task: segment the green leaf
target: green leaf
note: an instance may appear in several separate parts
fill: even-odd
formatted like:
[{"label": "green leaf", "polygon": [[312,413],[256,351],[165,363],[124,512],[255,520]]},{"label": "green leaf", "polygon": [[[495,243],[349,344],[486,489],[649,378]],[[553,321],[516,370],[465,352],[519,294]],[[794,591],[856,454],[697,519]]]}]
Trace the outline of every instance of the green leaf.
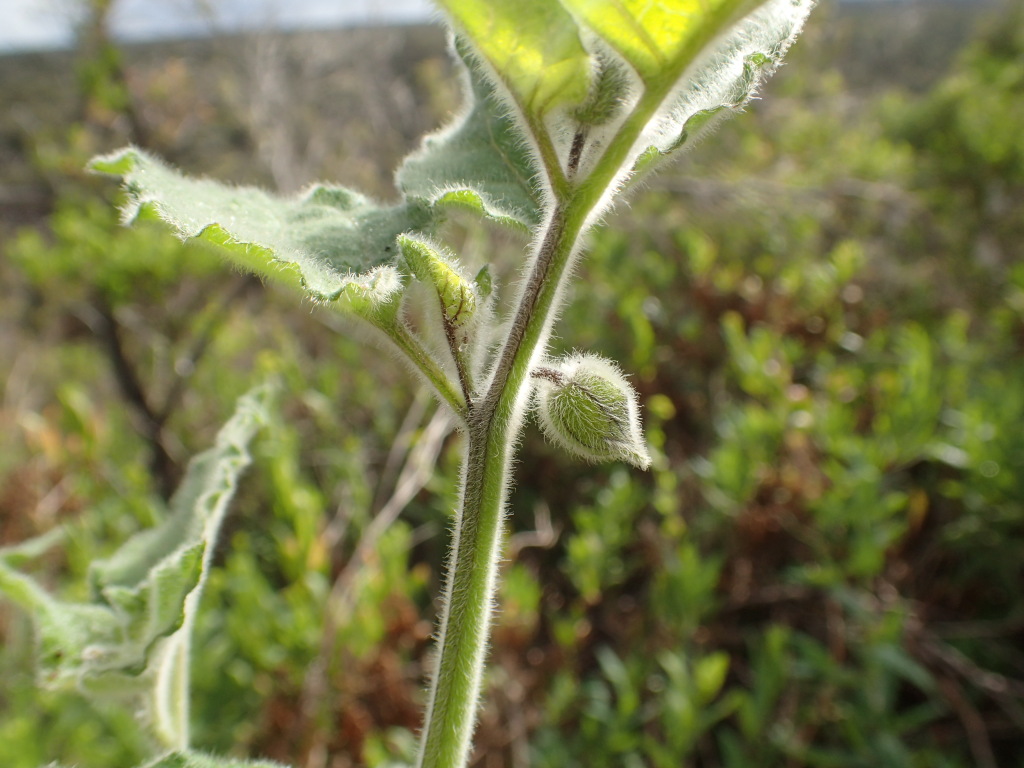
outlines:
[{"label": "green leaf", "polygon": [[713,700],[721,691],[726,679],[730,663],[730,658],[728,654],[723,652],[717,652],[698,659],[694,663],[694,681],[700,704],[704,707]]},{"label": "green leaf", "polygon": [[649,84],[668,79],[675,81],[685,66],[699,54],[706,44],[740,16],[758,5],[758,0],[668,0],[661,2],[646,0],[563,0],[563,4],[602,38],[634,68],[644,82]]},{"label": "green leaf", "polygon": [[[248,760],[210,755],[189,750],[172,752],[147,762],[138,768],[286,768],[279,763],[262,760]],[[56,764],[50,764],[43,768],[65,768]]]},{"label": "green leaf", "polygon": [[0,589],[33,615],[38,644],[38,673],[41,685],[52,688],[76,688],[102,696],[151,696],[145,706],[159,706],[159,685],[174,664],[183,663],[177,653],[186,642],[223,518],[242,471],[251,461],[246,447],[265,418],[270,388],[261,386],[239,399],[235,414],[220,431],[214,446],[193,459],[163,523],[128,540],[112,557],[94,563],[89,574],[94,596],[87,604],[57,600],[30,578],[11,567],[18,551],[0,550]]},{"label": "green leaf", "polygon": [[541,193],[535,182],[536,170],[532,162],[532,155],[521,131],[504,107],[491,94],[492,89],[479,69],[466,60],[469,54],[459,41],[454,41],[456,57],[463,65],[466,96],[471,105],[465,115],[453,125],[425,138],[419,150],[407,157],[396,174],[396,185],[409,198],[421,200],[432,206],[464,206],[497,222],[531,231],[541,222]]},{"label": "green leaf", "polygon": [[599,51],[595,59],[597,64],[591,90],[586,101],[575,110],[573,116],[582,126],[599,126],[607,123],[619,113],[628,99],[631,89],[630,78],[624,65],[610,54]]},{"label": "green leaf", "polygon": [[397,239],[404,258],[413,274],[420,280],[435,287],[444,321],[452,327],[464,326],[473,319],[479,302],[476,285],[464,275],[456,257],[445,249],[432,243],[403,234]]},{"label": "green leaf", "polygon": [[285,768],[279,764],[274,762],[258,760],[243,760],[235,758],[216,756],[190,751],[173,752],[147,763],[139,768]]},{"label": "green leaf", "polygon": [[773,72],[800,31],[816,0],[767,0],[755,11],[732,25],[725,33],[713,40],[685,72],[681,84],[646,131],[644,139],[649,146],[636,162],[636,170],[644,170],[656,161],[689,144],[722,114],[740,109],[749,101],[765,78]]},{"label": "green leaf", "polygon": [[390,207],[381,206],[351,190],[339,186],[316,185],[293,199],[280,198],[251,187],[233,187],[210,180],[187,178],[159,160],[133,147],[91,161],[90,169],[122,177],[128,200],[124,213],[126,223],[140,217],[157,217],[170,225],[183,239],[198,238],[224,247],[229,258],[243,268],[303,289],[316,302],[334,302],[343,296],[376,304],[387,300],[402,287],[395,265],[395,237],[402,232],[428,229],[434,219],[426,205],[414,201]]},{"label": "green leaf", "polygon": [[558,106],[578,104],[588,96],[591,66],[589,55],[580,41],[576,25],[570,15],[555,0],[439,0],[439,4],[448,12],[458,29],[468,38],[484,60],[489,64],[526,115],[539,117]]}]

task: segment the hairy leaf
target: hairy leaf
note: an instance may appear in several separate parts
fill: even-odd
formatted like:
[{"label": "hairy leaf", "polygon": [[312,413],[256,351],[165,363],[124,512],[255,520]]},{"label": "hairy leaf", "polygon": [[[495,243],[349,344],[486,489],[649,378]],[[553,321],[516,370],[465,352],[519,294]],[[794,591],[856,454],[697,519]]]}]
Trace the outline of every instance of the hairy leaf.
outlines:
[{"label": "hairy leaf", "polygon": [[579,38],[576,26],[569,14],[555,0],[439,0],[439,4],[448,12],[458,29],[466,35],[480,54],[490,65],[527,116],[539,116],[561,105],[576,105],[588,95],[591,64],[589,57]]},{"label": "hairy leaf", "polygon": [[642,140],[648,147],[638,160],[638,170],[686,145],[721,114],[741,108],[749,101],[764,78],[774,70],[800,31],[807,16],[815,4],[815,0],[767,0],[755,11],[734,24],[708,47],[685,73],[677,89],[659,116],[648,128]]},{"label": "hairy leaf", "polygon": [[402,235],[397,239],[405,261],[414,275],[423,282],[433,285],[439,299],[441,312],[445,322],[453,327],[465,326],[473,319],[480,301],[475,283],[466,278],[456,257],[442,247],[424,240]]},{"label": "hairy leaf", "polygon": [[91,169],[121,177],[129,199],[123,215],[127,222],[141,216],[154,216],[170,224],[183,239],[197,238],[224,246],[230,258],[242,268],[300,287],[318,302],[334,302],[343,296],[375,302],[385,301],[401,287],[395,264],[395,237],[402,232],[429,229],[433,217],[425,204],[414,201],[388,207],[377,204],[358,193],[339,186],[315,185],[294,199],[279,198],[255,188],[229,186],[211,180],[188,178],[135,147],[92,160]]},{"label": "hairy leaf", "polygon": [[757,0],[673,0],[669,2],[654,2],[646,0],[563,0],[563,4],[573,12],[626,60],[647,84],[668,78],[674,81],[685,67],[709,41],[720,33],[743,12],[757,6]]},{"label": "hairy leaf", "polygon": [[[262,760],[244,760],[236,758],[215,756],[189,750],[172,752],[147,762],[138,768],[286,768],[279,763]],[[65,768],[56,764],[49,764],[43,768]]]},{"label": "hairy leaf", "polygon": [[235,414],[219,432],[215,446],[193,459],[163,523],[128,540],[111,558],[93,563],[90,575],[93,592],[91,603],[75,603],[58,600],[27,576],[11,567],[21,551],[0,550],[0,588],[33,615],[38,641],[38,672],[41,684],[55,689],[76,687],[96,693],[122,696],[149,693],[167,670],[160,667],[180,662],[167,649],[177,644],[195,614],[219,529],[239,476],[250,461],[247,446],[264,419],[270,388],[260,387],[240,398]]},{"label": "hairy leaf", "polygon": [[215,756],[192,751],[170,753],[145,764],[142,768],[285,768],[279,764],[269,761],[255,760],[242,760],[235,758]]},{"label": "hairy leaf", "polygon": [[464,68],[464,88],[469,107],[465,115],[451,126],[425,138],[420,149],[406,158],[396,174],[396,185],[409,198],[420,199],[433,206],[455,205],[469,208],[498,222],[530,230],[540,222],[540,192],[534,180],[536,170],[532,164],[531,153],[518,126],[492,94],[492,89],[479,69],[474,66],[463,44],[456,41],[454,45],[456,56]]}]

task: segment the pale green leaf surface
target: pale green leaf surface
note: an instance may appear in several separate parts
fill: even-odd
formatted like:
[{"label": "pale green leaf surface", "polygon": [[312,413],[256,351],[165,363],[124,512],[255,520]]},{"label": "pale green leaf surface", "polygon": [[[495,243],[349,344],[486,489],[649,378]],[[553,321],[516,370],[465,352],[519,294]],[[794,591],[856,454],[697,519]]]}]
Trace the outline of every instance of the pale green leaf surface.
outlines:
[{"label": "pale green leaf surface", "polygon": [[243,760],[236,758],[215,756],[193,751],[179,752],[181,751],[165,755],[147,763],[139,768],[284,768],[280,763],[260,760]]},{"label": "pale green leaf surface", "polygon": [[464,326],[472,320],[480,301],[475,284],[466,277],[456,257],[442,247],[424,240],[403,235],[397,239],[404,258],[413,274],[423,282],[434,286],[439,300],[444,321],[454,327]]},{"label": "pale green leaf surface", "polygon": [[709,40],[716,36],[741,13],[756,6],[758,0],[562,0],[563,4],[603,39],[631,65],[645,82],[651,83],[668,78],[675,80],[689,61],[695,57]]},{"label": "pale green leaf surface", "polygon": [[815,0],[768,0],[755,11],[732,26],[727,33],[717,38],[686,72],[680,88],[674,93],[668,106],[648,128],[641,140],[648,147],[636,161],[636,170],[642,171],[676,150],[686,146],[718,117],[727,112],[738,110],[748,103],[766,76],[772,73],[800,31],[806,18],[815,4]]},{"label": "pale green leaf surface", "polygon": [[40,685],[55,688],[73,686],[78,680],[81,669],[95,657],[97,648],[116,646],[122,636],[122,625],[113,609],[104,605],[67,603],[58,600],[45,591],[34,579],[13,569],[5,558],[0,557],[0,590],[32,616],[37,636],[38,674]]},{"label": "pale green leaf surface", "polygon": [[576,25],[570,15],[555,0],[439,0],[439,4],[450,15],[458,29],[467,36],[481,56],[488,62],[527,115],[540,116],[558,106],[579,104],[588,95],[591,65],[589,55],[580,41]]},{"label": "pale green leaf surface", "polygon": [[425,205],[413,201],[387,208],[343,187],[317,185],[294,198],[280,198],[253,187],[233,187],[210,180],[186,177],[139,149],[129,148],[92,160],[91,169],[121,177],[128,196],[124,219],[130,221],[140,216],[155,216],[170,225],[183,239],[199,238],[225,247],[230,258],[243,268],[302,288],[316,301],[333,302],[343,295],[364,296],[375,301],[385,300],[401,286],[394,265],[394,239],[399,233],[429,228],[433,218]]},{"label": "pale green leaf surface", "polygon": [[91,603],[69,603],[53,597],[29,577],[12,569],[9,560],[0,553],[0,589],[33,615],[38,641],[38,671],[41,683],[49,687],[81,687],[93,691],[120,695],[138,693],[148,686],[140,677],[162,655],[153,653],[159,642],[173,636],[197,607],[198,595],[219,528],[240,474],[250,461],[247,446],[262,422],[270,393],[266,386],[241,397],[235,413],[219,433],[215,446],[193,459],[178,492],[172,500],[170,514],[162,524],[127,541],[111,558],[94,563],[90,574],[94,595]]},{"label": "pale green leaf surface", "polygon": [[[531,163],[531,153],[514,121],[491,94],[492,89],[477,69],[464,60],[466,98],[471,100],[471,107],[464,117],[448,128],[426,137],[418,150],[406,158],[396,174],[396,185],[407,197],[421,199],[433,206],[465,206],[498,222],[531,230],[541,221],[540,192],[534,180],[536,172]],[[465,51],[459,51],[457,58],[464,58]]]}]

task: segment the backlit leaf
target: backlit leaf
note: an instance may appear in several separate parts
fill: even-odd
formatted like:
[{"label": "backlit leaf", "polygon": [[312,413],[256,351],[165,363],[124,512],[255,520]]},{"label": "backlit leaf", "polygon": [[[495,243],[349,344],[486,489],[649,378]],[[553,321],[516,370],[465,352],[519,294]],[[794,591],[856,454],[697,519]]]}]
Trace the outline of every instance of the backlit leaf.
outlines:
[{"label": "backlit leaf", "polygon": [[719,117],[746,105],[764,79],[773,72],[800,31],[816,0],[767,0],[755,11],[731,26],[727,32],[713,41],[686,72],[681,82],[655,120],[648,127],[642,140],[648,147],[636,160],[637,171],[644,170],[662,158],[688,145]]},{"label": "backlit leaf", "polygon": [[448,12],[457,27],[472,43],[474,47],[489,64],[527,115],[539,116],[560,105],[574,105],[586,98],[589,89],[590,59],[579,38],[576,25],[570,15],[555,0],[439,0],[439,4]]},{"label": "backlit leaf", "polygon": [[577,0],[563,0],[563,4],[601,37],[633,67],[645,82],[656,82],[667,77],[675,80],[686,65],[716,36],[741,14],[757,6],[757,0]]}]

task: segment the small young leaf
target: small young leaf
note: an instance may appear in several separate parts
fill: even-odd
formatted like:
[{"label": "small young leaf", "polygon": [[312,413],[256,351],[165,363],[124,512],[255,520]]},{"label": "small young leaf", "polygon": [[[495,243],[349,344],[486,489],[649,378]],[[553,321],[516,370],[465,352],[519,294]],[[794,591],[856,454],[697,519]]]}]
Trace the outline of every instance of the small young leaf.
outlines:
[{"label": "small young leaf", "polygon": [[470,105],[463,117],[452,125],[425,138],[420,148],[405,159],[396,174],[396,185],[408,198],[421,200],[431,206],[462,206],[503,224],[530,231],[539,224],[541,217],[541,193],[534,181],[536,170],[532,164],[531,153],[519,128],[502,105],[492,95],[493,88],[485,79],[479,68],[467,61],[470,55],[463,42],[453,40],[453,57],[463,68],[465,97]]},{"label": "small young leaf", "polygon": [[494,280],[489,265],[485,264],[478,272],[473,281],[480,299],[485,302],[492,294],[494,287]]},{"label": "small young leaf", "polygon": [[440,247],[408,235],[400,235],[397,240],[402,253],[413,274],[421,281],[432,284],[437,292],[444,321],[452,327],[464,326],[474,317],[478,304],[477,287],[464,276],[456,258]]},{"label": "small young leaf", "polygon": [[580,40],[575,22],[559,3],[552,0],[439,0],[439,4],[449,13],[457,27],[465,34],[508,89],[525,114],[538,117],[558,106],[579,104],[587,97],[591,70],[590,59]]},{"label": "small young leaf", "polygon": [[623,64],[609,54],[595,56],[598,64],[591,90],[586,101],[574,111],[574,117],[581,124],[587,126],[601,126],[614,118],[621,108],[624,100],[630,89],[629,77]]},{"label": "small young leaf", "polygon": [[636,393],[616,366],[608,360],[592,355],[574,355],[552,365],[535,369],[533,375],[537,381],[538,413],[543,431],[548,438],[571,453],[592,461],[626,461],[645,470],[651,461],[642,438]]},{"label": "small young leaf", "polygon": [[434,218],[425,203],[413,201],[390,207],[379,206],[356,192],[340,187],[317,185],[294,199],[278,198],[252,187],[232,187],[209,180],[187,178],[138,148],[127,148],[91,161],[90,169],[122,177],[128,200],[124,213],[125,222],[152,215],[169,224],[183,239],[198,238],[224,247],[229,258],[243,268],[302,289],[317,302],[335,302],[342,297],[374,303],[388,300],[401,286],[394,264],[394,239],[400,232],[429,230]]}]

